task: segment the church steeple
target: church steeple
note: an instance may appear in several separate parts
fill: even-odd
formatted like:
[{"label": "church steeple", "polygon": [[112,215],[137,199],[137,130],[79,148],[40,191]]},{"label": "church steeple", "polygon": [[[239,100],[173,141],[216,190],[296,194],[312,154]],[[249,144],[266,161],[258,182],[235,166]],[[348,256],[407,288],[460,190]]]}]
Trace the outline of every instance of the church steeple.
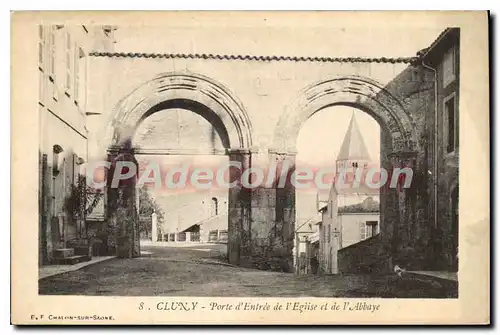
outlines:
[{"label": "church steeple", "polygon": [[362,167],[371,161],[371,159],[367,149],[362,135],[357,124],[354,112],[353,113],[349,125],[340,149],[339,154],[337,157],[337,169],[343,168],[358,167]]}]

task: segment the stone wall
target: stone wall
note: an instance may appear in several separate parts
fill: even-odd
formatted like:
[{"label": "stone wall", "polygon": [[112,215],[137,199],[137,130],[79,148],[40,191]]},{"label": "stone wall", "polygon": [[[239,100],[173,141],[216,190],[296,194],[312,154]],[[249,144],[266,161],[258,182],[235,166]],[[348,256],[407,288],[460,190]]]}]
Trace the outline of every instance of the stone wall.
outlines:
[{"label": "stone wall", "polygon": [[338,265],[339,273],[371,273],[386,272],[388,267],[388,263],[389,256],[384,250],[380,234],[342,249],[338,250]]},{"label": "stone wall", "polygon": [[458,50],[460,45],[456,44],[454,57],[455,79],[447,85],[444,85],[443,75],[444,71],[443,66],[442,59],[437,59],[437,91],[438,127],[439,131],[435,135],[435,139],[438,143],[437,148],[437,166],[438,170],[437,177],[438,185],[437,194],[438,208],[439,208],[436,222],[434,243],[436,254],[443,256],[437,261],[436,267],[455,270],[456,249],[454,245],[458,239],[458,225],[454,226],[453,221],[452,195],[454,191],[458,189],[459,165],[459,148],[458,141],[455,149],[452,153],[447,151],[447,146],[448,128],[444,103],[446,99],[453,95],[455,96],[456,122],[455,121],[457,135],[459,132],[459,96],[460,92],[459,88],[460,68],[459,70],[460,56]]},{"label": "stone wall", "polygon": [[[434,80],[432,72],[419,65],[415,65],[407,68],[385,87],[401,102],[406,112],[410,115],[414,125],[415,133],[415,154],[413,162],[413,180],[410,188],[405,191],[404,202],[404,213],[402,214],[398,209],[397,203],[400,199],[398,192],[387,188],[383,188],[384,194],[381,194],[381,220],[384,224],[380,226],[382,231],[381,241],[393,256],[393,262],[411,269],[432,269],[435,256],[433,252],[432,238],[434,234],[432,210],[432,196],[433,190],[432,183],[433,173],[432,169],[433,141],[432,136],[434,120]],[[381,145],[381,156],[382,166],[389,167],[391,163],[390,154],[386,145]],[[381,143],[388,142],[388,137],[381,132]],[[396,239],[391,238],[396,235]]]},{"label": "stone wall", "polygon": [[[158,101],[160,94],[169,100],[188,95],[194,99],[203,98],[218,107],[212,98],[202,97],[207,91],[199,88],[205,83],[193,77],[186,77],[195,83],[183,82],[183,89],[162,90],[162,80],[174,80],[159,75],[159,70],[170,73],[199,74],[218,89],[210,94],[219,94],[215,91],[228,92],[239,109],[240,114],[249,118],[244,130],[250,137],[247,142],[251,147],[241,147],[242,143],[234,142],[243,135],[232,132],[228,116],[220,115],[222,122],[227,122],[228,133],[222,140],[232,161],[242,161],[244,166],[254,166],[257,161],[267,164],[274,160],[291,162],[291,172],[295,166],[294,141],[302,122],[319,109],[333,103],[345,103],[358,106],[382,122],[384,130],[390,133],[383,143],[386,160],[392,147],[403,148],[406,140],[413,136],[409,119],[398,102],[401,94],[395,94],[396,100],[381,90],[380,102],[376,102],[377,96],[364,104],[360,97],[373,94],[392,80],[393,76],[405,67],[401,64],[324,63],[276,62],[249,62],[189,59],[140,58],[126,57],[95,57],[90,66],[93,89],[98,91],[100,86],[105,85],[108,94],[98,99],[89,99],[90,108],[101,115],[92,119],[89,125],[90,132],[89,153],[94,157],[98,157],[106,151],[110,125],[116,124],[117,118],[142,98]],[[248,192],[244,190],[231,190],[229,196],[229,233],[228,252],[230,261],[235,264],[287,271],[293,271],[293,245],[295,221],[295,191],[290,184],[286,188],[264,187]],[[404,91],[414,86],[417,79],[404,86]],[[131,92],[135,92],[131,101],[126,98]],[[333,94],[337,90],[342,90],[341,96]],[[381,104],[394,104],[384,109]],[[132,115],[137,120],[145,115]],[[397,199],[393,199],[391,206],[395,206]],[[106,84],[112,77],[113,85]],[[316,101],[316,96],[327,97]],[[137,92],[143,92],[144,96],[139,96]],[[233,73],[246,74],[237,76]]]}]

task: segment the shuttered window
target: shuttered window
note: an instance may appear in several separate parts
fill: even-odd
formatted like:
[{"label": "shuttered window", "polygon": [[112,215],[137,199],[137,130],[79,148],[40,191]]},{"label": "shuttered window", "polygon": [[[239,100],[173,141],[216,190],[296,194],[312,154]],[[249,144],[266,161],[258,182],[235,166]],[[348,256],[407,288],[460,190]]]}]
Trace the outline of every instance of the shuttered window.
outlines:
[{"label": "shuttered window", "polygon": [[71,72],[71,63],[72,59],[71,54],[72,46],[71,39],[71,35],[67,31],[66,36],[65,55],[66,73],[66,77],[65,88],[67,93],[70,94],[71,84],[71,77],[72,79]]},{"label": "shuttered window", "polygon": [[359,222],[360,239],[360,240],[364,240],[365,239],[366,231],[365,222]]},{"label": "shuttered window", "polygon": [[38,30],[39,34],[38,53],[38,61],[40,70],[43,70],[44,61],[45,41],[45,34],[44,27],[41,25],[39,25]]},{"label": "shuttered window", "polygon": [[456,77],[456,73],[455,64],[456,63],[455,56],[455,48],[452,47],[452,48],[447,51],[444,56],[443,61],[443,87],[445,87],[454,81]]},{"label": "shuttered window", "polygon": [[56,48],[55,27],[51,27],[50,32],[50,38],[49,42],[50,48],[49,71],[49,75],[53,82],[55,79],[55,66],[56,52]]}]

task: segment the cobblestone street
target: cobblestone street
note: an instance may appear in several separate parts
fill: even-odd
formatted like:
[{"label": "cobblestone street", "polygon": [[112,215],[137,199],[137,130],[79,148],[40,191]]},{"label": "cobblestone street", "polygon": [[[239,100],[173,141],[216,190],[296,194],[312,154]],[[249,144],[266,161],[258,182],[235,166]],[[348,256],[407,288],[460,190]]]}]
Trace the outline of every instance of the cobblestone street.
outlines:
[{"label": "cobblestone street", "polygon": [[224,261],[225,245],[211,244],[194,244],[178,246],[168,245],[142,246],[142,257],[132,259],[111,259],[74,271],[39,280],[39,294],[45,294],[128,296],[214,296],[233,297],[237,296],[320,297],[421,297],[457,297],[456,289],[432,280],[403,279],[393,276],[347,275],[307,275],[299,276],[289,273],[283,273],[255,270],[231,266]]}]

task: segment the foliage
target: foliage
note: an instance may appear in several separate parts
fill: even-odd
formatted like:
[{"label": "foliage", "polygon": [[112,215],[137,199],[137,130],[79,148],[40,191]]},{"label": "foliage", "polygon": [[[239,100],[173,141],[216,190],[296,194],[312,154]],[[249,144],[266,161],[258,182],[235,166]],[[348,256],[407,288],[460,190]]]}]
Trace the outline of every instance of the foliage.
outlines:
[{"label": "foliage", "polygon": [[83,219],[93,211],[103,196],[103,192],[95,192],[91,187],[87,186],[85,176],[79,174],[77,178],[77,182],[71,185],[68,195],[65,197],[63,206],[65,211],[70,218],[75,219]]},{"label": "foliage", "polygon": [[[149,194],[148,190],[144,185],[139,191],[139,217],[150,218],[154,211],[157,215],[157,219],[158,231],[161,232],[162,223],[164,222],[164,213],[153,197]],[[151,220],[139,220],[139,230],[149,233],[152,229],[151,224]]]},{"label": "foliage", "polygon": [[338,210],[339,213],[368,213],[379,212],[380,210],[380,203],[374,200],[370,197],[369,197],[366,199],[361,203],[345,206],[339,207]]}]

